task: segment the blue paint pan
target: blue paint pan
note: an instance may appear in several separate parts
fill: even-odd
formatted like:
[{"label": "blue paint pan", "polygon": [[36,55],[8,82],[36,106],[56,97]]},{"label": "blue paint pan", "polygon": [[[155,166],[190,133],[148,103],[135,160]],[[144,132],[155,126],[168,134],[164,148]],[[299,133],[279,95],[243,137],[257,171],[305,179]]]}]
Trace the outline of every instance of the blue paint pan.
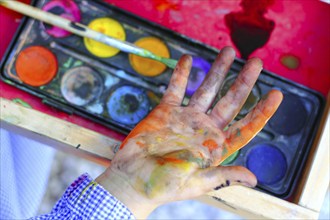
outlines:
[{"label": "blue paint pan", "polygon": [[108,113],[112,119],[120,123],[126,124],[130,125],[135,124],[142,120],[149,112],[150,108],[150,102],[148,97],[146,93],[143,89],[137,87],[125,85],[114,90],[110,95],[107,105]]},{"label": "blue paint pan", "polygon": [[283,179],[287,171],[287,164],[285,155],[278,148],[273,146],[269,144],[259,144],[251,149],[247,155],[247,160],[246,164],[247,168],[255,174],[259,183],[264,184],[271,185],[276,183]]},{"label": "blue paint pan", "polygon": [[281,134],[288,135],[290,135],[298,132],[302,129],[305,124],[307,119],[308,119],[308,114],[306,110],[306,108],[303,103],[303,100],[296,96],[292,94],[286,94],[281,104],[281,106],[278,110],[270,120],[269,123],[273,130]]}]

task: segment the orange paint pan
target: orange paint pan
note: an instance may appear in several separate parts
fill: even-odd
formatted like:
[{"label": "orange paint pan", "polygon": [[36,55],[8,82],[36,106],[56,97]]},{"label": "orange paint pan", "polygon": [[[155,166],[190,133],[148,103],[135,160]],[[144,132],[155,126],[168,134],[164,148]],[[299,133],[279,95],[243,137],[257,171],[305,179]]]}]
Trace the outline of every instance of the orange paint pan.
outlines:
[{"label": "orange paint pan", "polygon": [[27,48],[20,52],[17,58],[15,65],[17,74],[20,79],[25,83],[32,86],[41,86],[46,84],[50,82],[54,78],[56,74],[58,69],[58,65],[56,56],[48,49],[44,47],[40,46],[32,46]]}]

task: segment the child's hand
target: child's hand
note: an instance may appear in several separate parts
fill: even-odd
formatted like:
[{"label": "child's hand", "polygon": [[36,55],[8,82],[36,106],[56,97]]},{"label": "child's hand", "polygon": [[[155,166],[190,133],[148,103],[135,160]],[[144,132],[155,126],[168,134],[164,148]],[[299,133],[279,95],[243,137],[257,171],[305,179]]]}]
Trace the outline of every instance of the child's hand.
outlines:
[{"label": "child's hand", "polygon": [[244,167],[232,166],[223,167],[218,165],[231,154],[246,145],[263,127],[276,110],[282,99],[281,91],[273,90],[244,118],[234,123],[224,132],[224,128],[230,123],[240,110],[254,85],[262,68],[262,62],[254,57],[247,62],[235,82],[225,96],[218,102],[209,115],[206,113],[213,101],[235,57],[235,52],[231,47],[222,49],[203,83],[190,100],[189,105],[185,107],[181,106],[185,91],[192,60],[190,56],[183,56],[175,69],[169,86],[160,104],[142,121],[136,126],[123,142],[119,151],[116,155],[107,171],[96,180],[127,206],[137,218],[145,218],[155,208],[160,205],[171,201],[189,199],[206,193],[214,189],[235,184],[242,184],[253,188],[257,182],[255,176]]}]

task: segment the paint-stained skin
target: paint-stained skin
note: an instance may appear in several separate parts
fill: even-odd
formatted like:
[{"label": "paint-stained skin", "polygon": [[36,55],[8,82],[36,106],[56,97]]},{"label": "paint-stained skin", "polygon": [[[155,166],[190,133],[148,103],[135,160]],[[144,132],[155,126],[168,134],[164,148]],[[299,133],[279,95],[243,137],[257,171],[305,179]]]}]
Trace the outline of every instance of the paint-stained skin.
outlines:
[{"label": "paint-stained skin", "polygon": [[230,186],[230,181],[228,180],[226,180],[225,183],[222,184],[214,188],[214,190],[218,190],[225,187]]},{"label": "paint-stained skin", "polygon": [[228,92],[215,106],[210,114],[205,114],[213,101],[217,91],[222,83],[235,56],[234,50],[226,46],[220,53],[213,65],[207,79],[201,87],[194,95],[190,104],[185,107],[181,106],[191,66],[191,57],[183,56],[179,61],[167,90],[160,104],[142,121],[135,127],[123,142],[108,171],[128,183],[137,193],[137,197],[145,202],[161,204],[168,201],[192,198],[210,191],[236,184],[240,184],[252,187],[256,185],[256,177],[244,167],[230,166],[219,166],[220,163],[233,153],[241,148],[253,138],[263,127],[276,110],[282,99],[281,92],[273,90],[244,118],[234,123],[225,131],[224,130],[236,115],[248,96],[262,68],[262,62],[258,59],[250,59],[241,72],[239,78]]},{"label": "paint-stained skin", "polygon": [[235,57],[235,52],[227,49],[223,49],[223,50],[218,56],[211,68],[204,81],[200,87],[195,93],[191,99],[189,105],[195,108],[199,108],[200,110],[205,112],[209,107],[213,103],[209,101],[214,99],[222,83],[225,77],[230,67],[230,65],[233,61]]}]

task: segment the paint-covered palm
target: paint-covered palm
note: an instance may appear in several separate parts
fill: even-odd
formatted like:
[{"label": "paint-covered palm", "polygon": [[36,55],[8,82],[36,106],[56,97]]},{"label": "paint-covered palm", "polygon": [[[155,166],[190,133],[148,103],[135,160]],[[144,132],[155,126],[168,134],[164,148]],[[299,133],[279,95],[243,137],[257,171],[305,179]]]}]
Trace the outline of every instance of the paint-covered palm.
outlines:
[{"label": "paint-covered palm", "polygon": [[276,110],[282,99],[282,93],[273,89],[245,118],[232,124],[227,131],[223,131],[232,121],[239,111],[249,94],[262,68],[262,62],[258,59],[252,59],[247,62],[235,82],[227,93],[215,106],[210,113],[206,115],[224,79],[235,56],[235,51],[228,47],[221,50],[204,82],[191,98],[187,107],[181,106],[192,61],[190,56],[183,56],[175,69],[169,86],[160,104],[141,122],[136,126],[123,142],[120,150],[116,155],[107,171],[97,180],[129,207],[137,217],[145,217],[154,208],[167,202],[192,198],[222,187],[234,184],[241,184],[252,187],[256,185],[256,177],[244,167],[224,167],[218,165],[231,154],[241,148],[259,132]]}]

